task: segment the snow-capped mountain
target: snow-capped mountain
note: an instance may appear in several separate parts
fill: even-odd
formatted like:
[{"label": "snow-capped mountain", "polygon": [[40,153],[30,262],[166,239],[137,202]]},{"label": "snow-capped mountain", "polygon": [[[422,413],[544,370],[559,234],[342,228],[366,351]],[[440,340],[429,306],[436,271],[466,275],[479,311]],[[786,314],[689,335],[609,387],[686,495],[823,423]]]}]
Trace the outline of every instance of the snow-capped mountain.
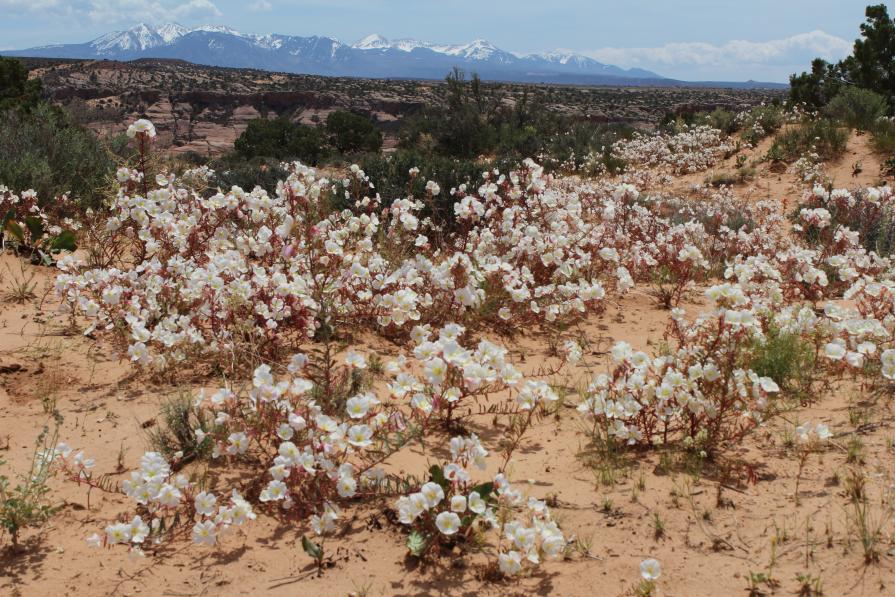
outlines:
[{"label": "snow-capped mountain", "polygon": [[369,35],[351,46],[329,37],[306,37],[271,34],[245,34],[225,26],[205,25],[190,29],[175,23],[155,27],[142,23],[129,30],[109,33],[87,43],[46,46],[4,53],[8,55],[43,57],[129,60],[141,58],[169,58],[216,66],[250,68],[297,73],[355,77],[441,79],[454,67],[477,73],[485,80],[590,84],[642,84],[661,81],[662,77],[652,72],[636,69],[628,70],[604,64],[572,52],[520,55],[503,50],[482,38],[463,44],[440,44],[408,39],[389,40],[379,35]]},{"label": "snow-capped mountain", "polygon": [[355,50],[378,50],[391,49],[409,52],[419,48],[424,48],[440,54],[474,60],[488,60],[497,55],[503,54],[512,55],[498,48],[486,40],[478,39],[466,44],[437,44],[410,39],[399,39],[391,41],[379,34],[372,34],[360,40],[351,46]]}]

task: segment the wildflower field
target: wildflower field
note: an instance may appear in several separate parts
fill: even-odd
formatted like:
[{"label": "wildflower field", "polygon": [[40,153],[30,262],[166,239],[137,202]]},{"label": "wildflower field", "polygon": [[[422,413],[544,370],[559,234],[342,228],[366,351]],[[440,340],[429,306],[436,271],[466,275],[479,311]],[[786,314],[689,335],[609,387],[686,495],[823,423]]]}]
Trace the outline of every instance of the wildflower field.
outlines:
[{"label": "wildflower field", "polygon": [[[4,228],[0,441],[6,466],[1,517],[9,540],[0,587],[10,594],[229,594],[238,593],[363,595],[494,594],[687,594],[883,594],[892,583],[893,444],[890,402],[895,374],[895,286],[891,240],[895,197],[865,136],[850,135],[843,156],[827,162],[811,151],[787,168],[766,157],[778,136],[817,117],[791,110],[778,126],[749,140],[703,125],[619,141],[611,150],[628,165],[624,173],[549,173],[529,159],[510,172],[484,171],[477,185],[447,189],[425,180],[422,194],[383,198],[359,166],[335,173],[290,162],[274,190],[212,187],[209,167],[175,169],[153,153],[154,125],[143,119],[127,129],[136,156],[120,167],[106,208],[82,211],[64,201],[42,202],[33,192],[2,189]],[[715,186],[712,174],[754,164],[752,179]]]},{"label": "wildflower field", "polygon": [[[33,72],[16,60],[0,57],[0,550],[0,595],[349,595],[603,595],[636,596],[889,595],[895,586],[895,95],[892,53],[895,25],[883,5],[869,7],[853,55],[790,78],[789,98],[756,96],[735,108],[697,101],[636,127],[530,107],[521,85],[511,96],[457,69],[425,92],[444,96],[390,127],[388,148],[380,124],[361,113],[333,109],[311,125],[282,113],[248,120],[228,151],[204,157],[175,143],[177,123],[135,114],[117,137],[95,134],[41,88],[40,75],[59,81],[53,66]],[[666,96],[719,97],[695,88]],[[135,60],[127,72],[156,68]],[[221,71],[230,81],[250,76]]]}]

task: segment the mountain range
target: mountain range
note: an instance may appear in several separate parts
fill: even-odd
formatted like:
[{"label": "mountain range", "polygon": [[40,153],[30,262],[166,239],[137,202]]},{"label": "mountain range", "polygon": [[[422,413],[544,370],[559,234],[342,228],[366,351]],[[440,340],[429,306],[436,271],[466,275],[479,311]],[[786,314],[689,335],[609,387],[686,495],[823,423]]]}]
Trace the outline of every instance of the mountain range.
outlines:
[{"label": "mountain range", "polygon": [[[23,50],[3,52],[8,56],[124,60],[147,58],[179,59],[203,65],[239,68],[251,68],[292,73],[373,78],[441,79],[454,67],[476,73],[485,80],[536,83],[608,85],[678,85],[682,83],[643,69],[626,69],[601,63],[580,54],[558,51],[549,53],[520,55],[503,50],[485,40],[478,39],[466,44],[437,44],[409,39],[390,40],[378,35],[370,35],[350,46],[333,38],[316,36],[305,37],[274,34],[244,34],[225,26],[209,25],[187,28],[175,23],[155,27],[142,23],[131,29],[108,33],[86,43],[42,46]],[[748,82],[733,85],[752,87],[777,85]]]}]

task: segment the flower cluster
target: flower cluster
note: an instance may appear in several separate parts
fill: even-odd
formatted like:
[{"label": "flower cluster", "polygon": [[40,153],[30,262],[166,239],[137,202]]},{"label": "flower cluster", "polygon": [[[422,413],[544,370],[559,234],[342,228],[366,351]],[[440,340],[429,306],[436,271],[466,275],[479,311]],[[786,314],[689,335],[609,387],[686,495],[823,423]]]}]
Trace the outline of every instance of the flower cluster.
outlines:
[{"label": "flower cluster", "polygon": [[649,135],[637,133],[630,139],[619,140],[612,147],[613,155],[624,160],[630,165],[651,168],[661,168],[677,174],[697,172],[705,170],[712,166],[721,158],[735,150],[735,146],[731,140],[724,137],[722,131],[706,126],[696,126],[675,134],[670,134],[661,132]]},{"label": "flower cluster", "polygon": [[651,356],[643,352],[634,350],[624,341],[612,347],[612,373],[598,375],[590,385],[577,410],[593,425],[595,432],[628,444],[660,445],[682,440],[687,446],[708,452],[740,438],[773,411],[772,395],[780,390],[776,382],[741,366],[742,356],[763,328],[749,300],[736,285],[727,284],[709,289],[706,294],[716,308],[688,323],[678,309],[673,316],[672,333],[678,347],[669,354]]},{"label": "flower cluster", "polygon": [[[401,433],[410,433],[404,418],[397,409],[383,406],[372,392],[361,392],[346,399],[343,404],[325,391],[324,386],[335,381],[317,383],[312,381],[314,365],[304,354],[297,354],[291,359],[286,376],[278,380],[269,366],[263,365],[255,369],[250,387],[246,392],[223,388],[211,394],[201,393],[196,402],[196,408],[201,409],[213,423],[210,429],[195,429],[197,442],[211,442],[213,459],[243,460],[250,458],[262,462],[266,482],[258,495],[259,501],[301,518],[316,514],[325,527],[333,523],[338,512],[334,502],[374,490],[386,474],[376,465],[402,445]],[[359,354],[348,353],[349,368],[364,366],[365,361]]]},{"label": "flower cluster", "polygon": [[[129,549],[140,551],[147,539],[158,544],[168,535],[178,531],[185,521],[193,521],[191,532],[194,543],[204,545],[216,545],[219,536],[229,528],[241,525],[256,518],[251,505],[234,489],[226,502],[219,502],[214,494],[202,490],[184,474],[177,474],[162,456],[154,452],[147,452],[141,457],[139,470],[132,471],[130,477],[122,482],[120,492],[134,501],[138,513],[129,519],[107,525],[103,535],[95,534],[87,541],[96,546],[126,545]],[[92,473],[93,461],[79,452],[73,457],[67,445],[59,444],[56,449],[57,459],[65,476],[79,484],[110,491],[101,479],[95,479]]]},{"label": "flower cluster", "polygon": [[0,240],[5,247],[10,241],[32,248],[44,247],[53,250],[70,247],[57,240],[64,232],[70,235],[80,227],[75,216],[75,207],[66,194],[55,198],[45,206],[41,206],[37,193],[30,189],[17,194],[5,186],[0,185]]},{"label": "flower cluster", "polygon": [[430,479],[415,492],[398,499],[395,505],[399,522],[414,529],[407,543],[413,555],[421,556],[430,550],[456,542],[469,540],[477,530],[496,529],[498,534],[498,568],[503,575],[512,576],[520,572],[525,564],[536,565],[546,558],[560,558],[564,552],[567,541],[555,521],[551,519],[548,507],[544,502],[531,497],[526,500],[520,491],[516,490],[502,473],[498,473],[491,482],[475,483],[468,469],[471,463],[481,470],[485,469],[487,452],[476,435],[466,437],[453,437],[450,442],[451,460],[443,465],[433,465],[430,469]]},{"label": "flower cluster", "polygon": [[450,421],[455,413],[472,401],[513,387],[518,390],[521,404],[530,408],[527,387],[540,383],[532,380],[522,383],[522,375],[507,359],[507,350],[486,340],[481,340],[475,350],[465,349],[460,340],[466,329],[456,324],[447,324],[438,333],[438,337],[433,339],[429,326],[416,326],[411,334],[416,343],[412,353],[419,365],[420,374],[416,374],[405,358],[393,363],[389,368],[393,375],[393,379],[389,386],[392,398],[409,401],[411,407],[417,415],[425,419],[434,418]]}]

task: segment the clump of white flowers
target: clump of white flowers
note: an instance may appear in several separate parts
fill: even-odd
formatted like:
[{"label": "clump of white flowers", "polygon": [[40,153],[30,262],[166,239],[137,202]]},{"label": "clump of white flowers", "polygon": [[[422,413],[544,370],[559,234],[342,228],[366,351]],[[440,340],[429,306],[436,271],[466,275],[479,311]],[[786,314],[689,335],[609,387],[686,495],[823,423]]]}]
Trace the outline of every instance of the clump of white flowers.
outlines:
[{"label": "clump of white flowers", "polygon": [[566,545],[566,539],[556,523],[552,520],[546,503],[531,497],[525,498],[521,492],[513,487],[503,473],[499,473],[489,482],[476,482],[468,466],[473,465],[480,470],[485,470],[487,452],[476,435],[453,437],[450,442],[451,460],[443,465],[433,465],[429,471],[430,480],[422,485],[418,491],[399,498],[395,504],[398,520],[413,529],[407,543],[412,555],[420,557],[432,551],[437,551],[448,545],[469,540],[474,532],[494,529],[497,535],[498,555],[497,562],[500,572],[506,576],[514,576],[525,566],[536,566],[546,559],[562,558]]},{"label": "clump of white flowers", "polygon": [[[120,492],[131,499],[140,513],[127,520],[106,525],[104,534],[94,534],[87,541],[96,547],[122,545],[140,553],[146,541],[159,543],[187,528],[189,523],[193,542],[202,545],[215,546],[221,534],[232,527],[237,527],[256,518],[252,506],[234,489],[226,499],[219,500],[213,493],[202,490],[184,474],[175,473],[168,461],[156,452],[147,452],[140,458],[140,469],[131,472],[130,477],[121,483]],[[111,491],[110,487],[92,476],[93,460],[85,458],[81,452],[71,457],[69,447],[60,443],[56,450],[62,471],[73,481],[106,491]]]},{"label": "clump of white flowers", "polygon": [[703,125],[685,129],[681,133],[671,134],[661,132],[649,135],[637,133],[630,139],[618,140],[612,147],[612,154],[631,165],[665,168],[676,174],[681,174],[702,171],[712,166],[721,158],[733,150],[735,146],[732,140],[724,137],[720,130]]},{"label": "clump of white flowers", "polygon": [[612,373],[597,375],[577,409],[593,427],[594,432],[627,444],[657,445],[679,440],[692,449],[710,451],[741,437],[773,412],[772,396],[780,391],[777,382],[740,366],[741,356],[761,332],[760,320],[750,308],[750,302],[735,284],[710,288],[706,293],[716,309],[688,323],[680,312],[674,313],[671,331],[677,343],[677,349],[665,355],[651,355],[634,349],[626,342],[619,342],[611,349]]}]

